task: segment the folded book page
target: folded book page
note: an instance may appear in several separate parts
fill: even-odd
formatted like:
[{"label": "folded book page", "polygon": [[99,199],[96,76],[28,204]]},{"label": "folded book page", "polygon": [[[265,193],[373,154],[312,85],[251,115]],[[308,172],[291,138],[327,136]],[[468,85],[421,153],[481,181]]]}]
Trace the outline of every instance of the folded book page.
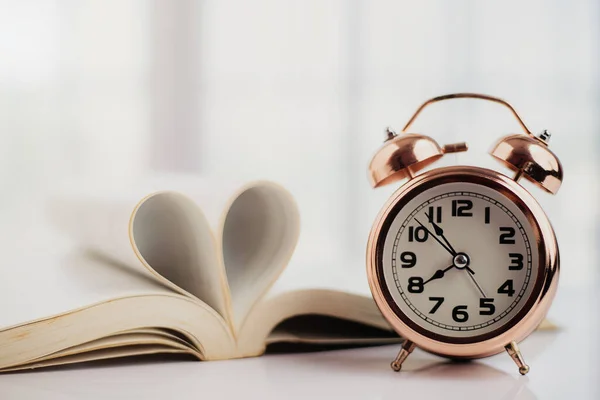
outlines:
[{"label": "folded book page", "polygon": [[[241,186],[195,179],[156,182],[110,195],[107,191],[85,193],[79,191],[58,197],[52,204],[51,212],[54,223],[85,247],[152,277],[175,291],[195,296],[214,309],[237,330],[251,308],[273,283],[285,267],[293,252],[299,235],[299,213],[292,197],[282,186],[266,181],[251,182]],[[150,188],[161,188],[160,192],[147,193]]]}]

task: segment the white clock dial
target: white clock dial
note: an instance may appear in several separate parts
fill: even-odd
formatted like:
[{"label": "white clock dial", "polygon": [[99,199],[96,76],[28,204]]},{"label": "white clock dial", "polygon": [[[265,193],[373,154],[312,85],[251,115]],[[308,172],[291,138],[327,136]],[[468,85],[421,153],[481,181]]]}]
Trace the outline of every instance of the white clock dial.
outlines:
[{"label": "white clock dial", "polygon": [[514,202],[497,191],[476,183],[457,182],[442,184],[422,192],[413,198],[394,216],[385,238],[382,257],[384,278],[389,292],[400,310],[415,324],[432,333],[455,338],[475,337],[496,330],[511,321],[523,307],[531,295],[538,272],[538,249],[533,230],[525,215]]}]

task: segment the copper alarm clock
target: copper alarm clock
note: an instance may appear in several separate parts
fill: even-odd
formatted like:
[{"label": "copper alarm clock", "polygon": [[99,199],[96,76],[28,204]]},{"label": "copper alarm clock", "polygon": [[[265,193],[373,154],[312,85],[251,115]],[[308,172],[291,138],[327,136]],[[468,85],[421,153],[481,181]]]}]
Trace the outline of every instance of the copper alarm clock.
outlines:
[{"label": "copper alarm clock", "polygon": [[[405,181],[383,207],[372,228],[367,247],[367,267],[370,288],[377,305],[390,324],[405,340],[398,355],[391,365],[398,372],[404,361],[416,346],[432,353],[456,359],[469,359],[489,356],[506,350],[518,365],[521,375],[530,371],[517,345],[537,327],[545,316],[556,291],[559,272],[559,250],[553,229],[546,215],[536,200],[518,181],[525,178],[550,193],[555,194],[561,185],[563,173],[559,160],[548,147],[549,134],[545,131],[538,136],[533,135],[511,105],[499,98],[480,94],[460,93],[432,98],[420,106],[399,135],[388,129],[387,139],[372,160],[369,170],[372,186],[377,187],[400,181]],[[461,143],[440,146],[431,137],[407,132],[415,119],[426,106],[439,101],[459,98],[471,98],[496,102],[507,107],[518,121],[525,133],[505,136],[491,149],[491,155],[515,173],[511,177],[500,172],[474,166],[450,166],[420,171],[448,153],[467,151],[467,144]]]}]

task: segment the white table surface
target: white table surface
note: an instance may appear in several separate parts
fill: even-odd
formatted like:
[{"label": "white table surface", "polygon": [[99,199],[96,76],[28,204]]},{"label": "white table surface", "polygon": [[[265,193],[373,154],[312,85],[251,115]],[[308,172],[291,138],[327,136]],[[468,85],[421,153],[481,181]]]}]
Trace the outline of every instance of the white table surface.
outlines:
[{"label": "white table surface", "polygon": [[552,332],[537,332],[521,344],[521,351],[532,369],[527,376],[521,377],[509,356],[504,354],[468,363],[452,363],[418,350],[407,359],[403,372],[395,373],[388,366],[398,350],[398,346],[293,354],[276,354],[250,359],[203,363],[178,359],[141,358],[65,367],[48,370],[0,375],[0,399],[200,399],[204,398],[277,399],[325,398],[396,399],[600,399],[600,361],[598,297],[590,290],[560,292],[551,311],[551,317],[563,328]]}]

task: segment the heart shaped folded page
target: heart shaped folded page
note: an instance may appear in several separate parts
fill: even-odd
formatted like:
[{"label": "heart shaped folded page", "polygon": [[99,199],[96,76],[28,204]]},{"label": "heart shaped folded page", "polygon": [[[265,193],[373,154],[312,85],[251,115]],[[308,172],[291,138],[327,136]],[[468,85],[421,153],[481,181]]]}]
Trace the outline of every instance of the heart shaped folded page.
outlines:
[{"label": "heart shaped folded page", "polygon": [[212,185],[186,192],[164,191],[151,194],[142,200],[135,208],[130,220],[129,231],[130,241],[135,253],[146,269],[165,284],[180,292],[193,295],[209,305],[230,322],[236,332],[253,306],[275,281],[287,264],[297,243],[299,232],[299,216],[297,207],[290,193],[277,184],[265,180],[236,187],[221,185]]}]

